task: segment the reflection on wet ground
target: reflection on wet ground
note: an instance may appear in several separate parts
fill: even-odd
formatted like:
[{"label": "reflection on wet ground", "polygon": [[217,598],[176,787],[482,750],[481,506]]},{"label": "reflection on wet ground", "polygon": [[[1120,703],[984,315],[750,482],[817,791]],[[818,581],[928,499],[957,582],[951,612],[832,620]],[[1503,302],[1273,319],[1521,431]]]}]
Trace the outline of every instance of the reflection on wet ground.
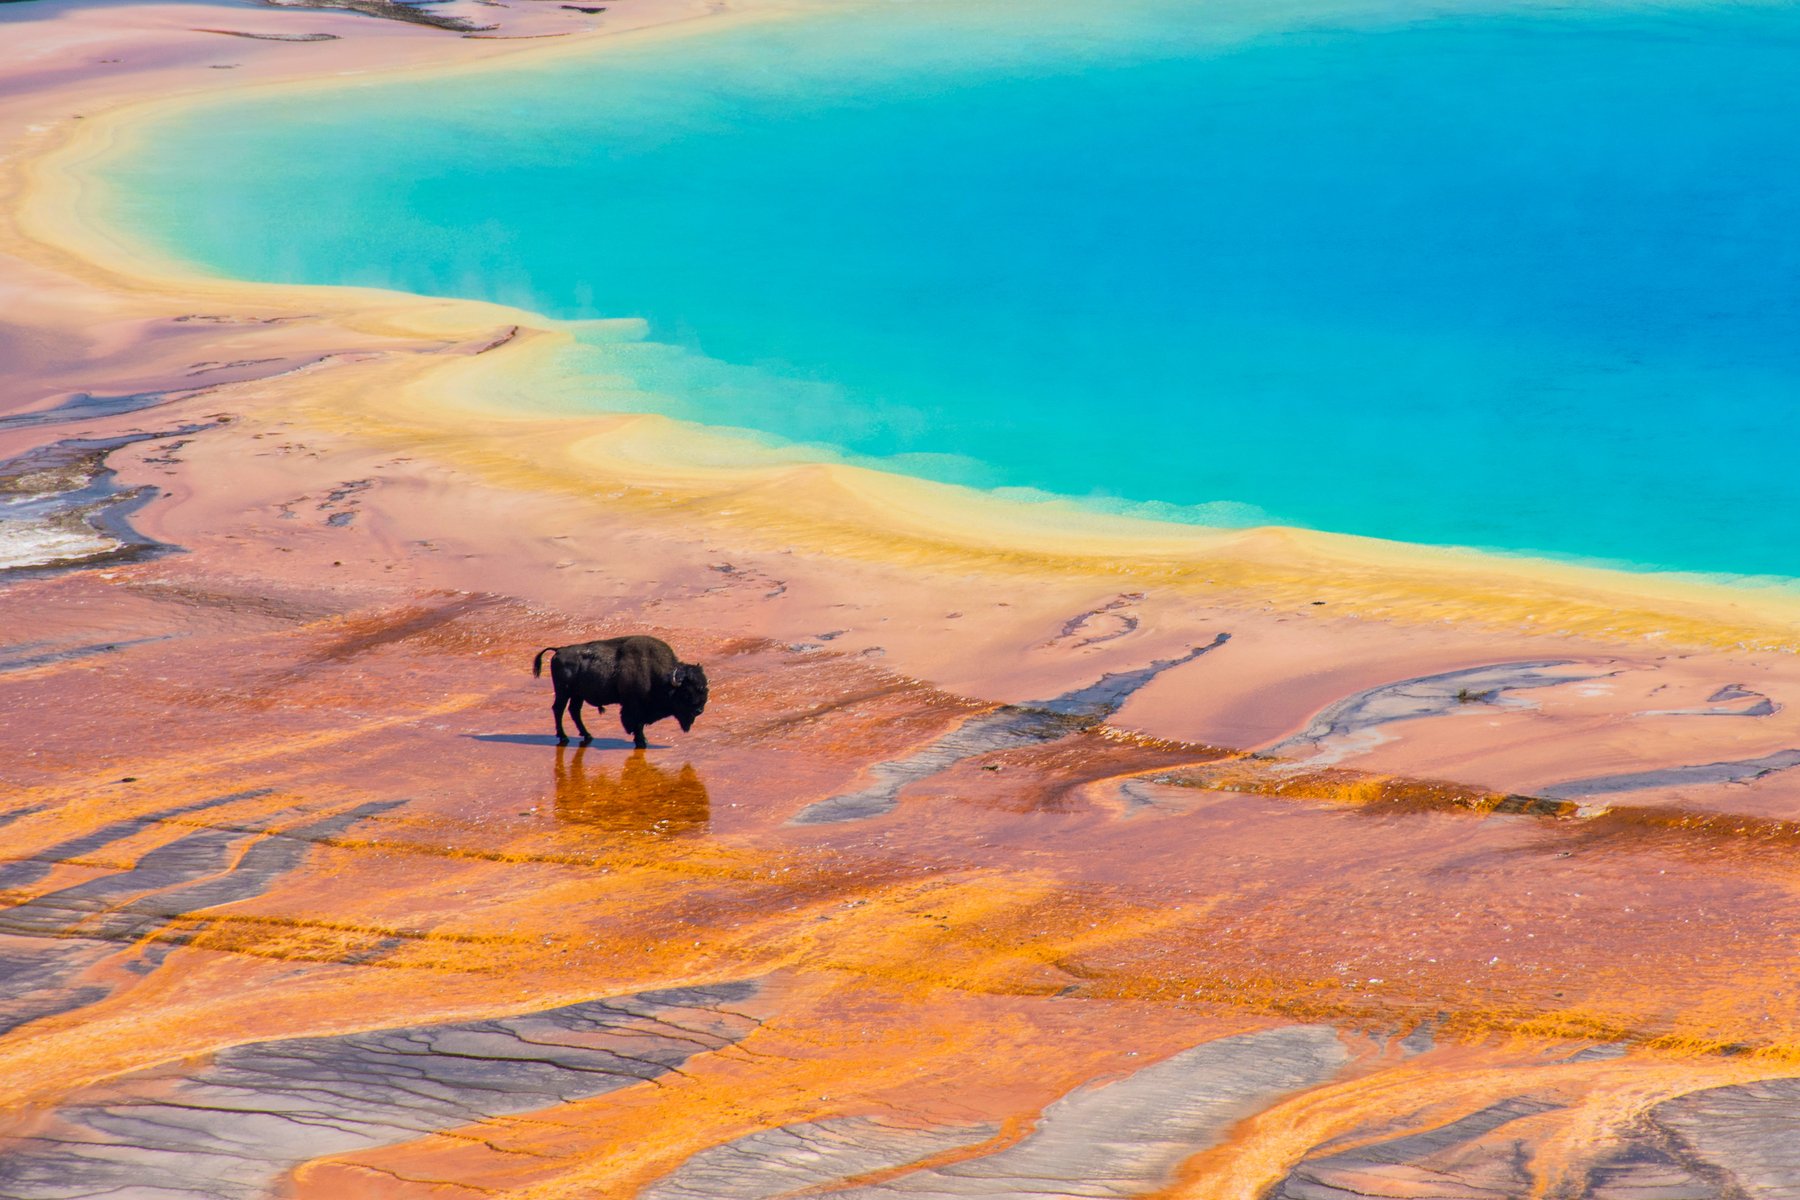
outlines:
[{"label": "reflection on wet ground", "polygon": [[673,772],[651,761],[646,751],[636,749],[624,757],[596,750],[593,761],[588,761],[589,747],[570,748],[558,744],[555,753],[554,811],[561,820],[610,832],[663,838],[706,832],[711,815],[708,791],[692,764],[685,764]]},{"label": "reflection on wet ground", "polygon": [[[1207,670],[1224,640],[1093,671],[1099,682],[1037,705],[979,704],[849,658],[743,641],[696,646],[715,677],[715,703],[693,732],[644,753],[494,732],[541,718],[542,695],[518,669],[543,617],[505,598],[453,595],[338,617],[217,598],[221,633],[119,638],[105,657],[20,647],[0,679],[0,699],[38,753],[11,759],[0,805],[0,1191],[25,1197],[107,1192],[311,1200],[471,1191],[531,1197],[1048,1196],[1342,1200],[1359,1196],[1715,1199],[1800,1187],[1792,1099],[1800,1079],[1800,1000],[1790,982],[1800,924],[1791,825],[1723,808],[1746,789],[1791,786],[1788,770],[1742,779],[1690,771],[1680,805],[1610,809],[1370,770],[1338,754],[1373,727],[1394,747],[1437,728],[1538,729],[1625,667],[1514,661],[1348,688],[1302,723],[1296,758],[1142,737],[1113,725],[1124,701],[1160,673]],[[1725,722],[1703,712],[1716,682],[1636,720],[1691,721],[1710,746],[1694,764],[1765,757],[1791,737],[1774,687],[1767,716]],[[92,594],[64,575],[13,602],[78,604]]]}]

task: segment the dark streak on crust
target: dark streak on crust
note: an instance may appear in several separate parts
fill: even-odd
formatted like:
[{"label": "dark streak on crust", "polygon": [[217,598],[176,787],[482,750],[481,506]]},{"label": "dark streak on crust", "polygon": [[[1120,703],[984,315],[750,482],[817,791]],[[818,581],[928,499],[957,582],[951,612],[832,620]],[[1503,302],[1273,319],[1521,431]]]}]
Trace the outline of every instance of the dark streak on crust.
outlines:
[{"label": "dark streak on crust", "polygon": [[208,391],[208,386],[192,389],[136,393],[121,395],[96,395],[89,393],[78,393],[52,408],[0,416],[0,429],[34,427],[82,420],[126,415],[176,400],[194,397]]},{"label": "dark streak on crust", "polygon": [[291,0],[260,0],[271,7],[351,11],[374,17],[433,27],[461,33],[470,33],[499,27],[495,26],[478,26],[461,18],[434,13],[421,6],[396,0]]},{"label": "dark streak on crust", "polygon": [[194,32],[208,33],[250,39],[302,43],[339,40],[339,35],[318,32],[289,34],[281,33],[259,33],[236,30],[212,28],[196,28]]},{"label": "dark streak on crust", "polygon": [[511,325],[487,341],[477,346],[469,352],[473,355],[479,355],[506,345],[516,339],[522,330],[519,325]]}]

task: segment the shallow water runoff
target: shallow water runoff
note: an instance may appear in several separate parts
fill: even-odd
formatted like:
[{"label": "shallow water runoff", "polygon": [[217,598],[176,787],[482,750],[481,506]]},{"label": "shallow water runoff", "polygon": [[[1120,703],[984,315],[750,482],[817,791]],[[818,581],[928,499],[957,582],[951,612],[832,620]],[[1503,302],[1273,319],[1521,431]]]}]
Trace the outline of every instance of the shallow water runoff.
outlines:
[{"label": "shallow water runoff", "polygon": [[570,359],[566,398],[598,408],[653,410],[907,473],[989,488],[1030,489],[1168,519],[1235,525],[1262,523],[1724,575],[1799,576],[1800,446],[1800,8],[1775,5],[1352,5],[858,0],[821,12],[718,20],[512,68],[207,105],[155,126],[108,169],[108,217],[161,249],[236,278],[375,286],[501,301],[564,319],[641,317],[641,339],[597,329]]}]

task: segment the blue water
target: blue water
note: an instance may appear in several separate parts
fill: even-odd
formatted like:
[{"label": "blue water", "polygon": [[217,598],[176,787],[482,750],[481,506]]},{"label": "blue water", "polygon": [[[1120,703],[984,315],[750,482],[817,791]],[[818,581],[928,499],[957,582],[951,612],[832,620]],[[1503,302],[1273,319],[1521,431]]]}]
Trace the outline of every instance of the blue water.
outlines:
[{"label": "blue water", "polygon": [[1308,16],[1304,5],[1263,6],[1262,29],[1223,27],[1207,6],[1156,0],[963,4],[870,0],[827,15],[619,45],[602,55],[417,85],[401,82],[200,110],[164,126],[112,169],[118,218],[173,251],[237,277],[373,285],[506,301],[562,318],[645,317],[646,345],[597,348],[570,368],[630,377],[631,389],[573,384],[595,406],[634,406],[830,448],[855,460],[986,487],[1029,488],[1196,521],[1271,521],[1366,535],[1720,573],[1800,577],[1800,7],[1728,4],[1402,19]]}]

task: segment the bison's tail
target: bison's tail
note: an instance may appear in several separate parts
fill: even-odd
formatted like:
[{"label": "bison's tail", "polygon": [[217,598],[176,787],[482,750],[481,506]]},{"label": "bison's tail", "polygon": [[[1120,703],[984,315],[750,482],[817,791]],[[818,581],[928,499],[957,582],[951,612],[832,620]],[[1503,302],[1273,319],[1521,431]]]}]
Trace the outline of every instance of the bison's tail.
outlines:
[{"label": "bison's tail", "polygon": [[542,661],[545,654],[555,654],[557,648],[553,647],[546,647],[538,652],[533,661],[532,668],[532,673],[534,677],[540,677],[542,672]]}]

